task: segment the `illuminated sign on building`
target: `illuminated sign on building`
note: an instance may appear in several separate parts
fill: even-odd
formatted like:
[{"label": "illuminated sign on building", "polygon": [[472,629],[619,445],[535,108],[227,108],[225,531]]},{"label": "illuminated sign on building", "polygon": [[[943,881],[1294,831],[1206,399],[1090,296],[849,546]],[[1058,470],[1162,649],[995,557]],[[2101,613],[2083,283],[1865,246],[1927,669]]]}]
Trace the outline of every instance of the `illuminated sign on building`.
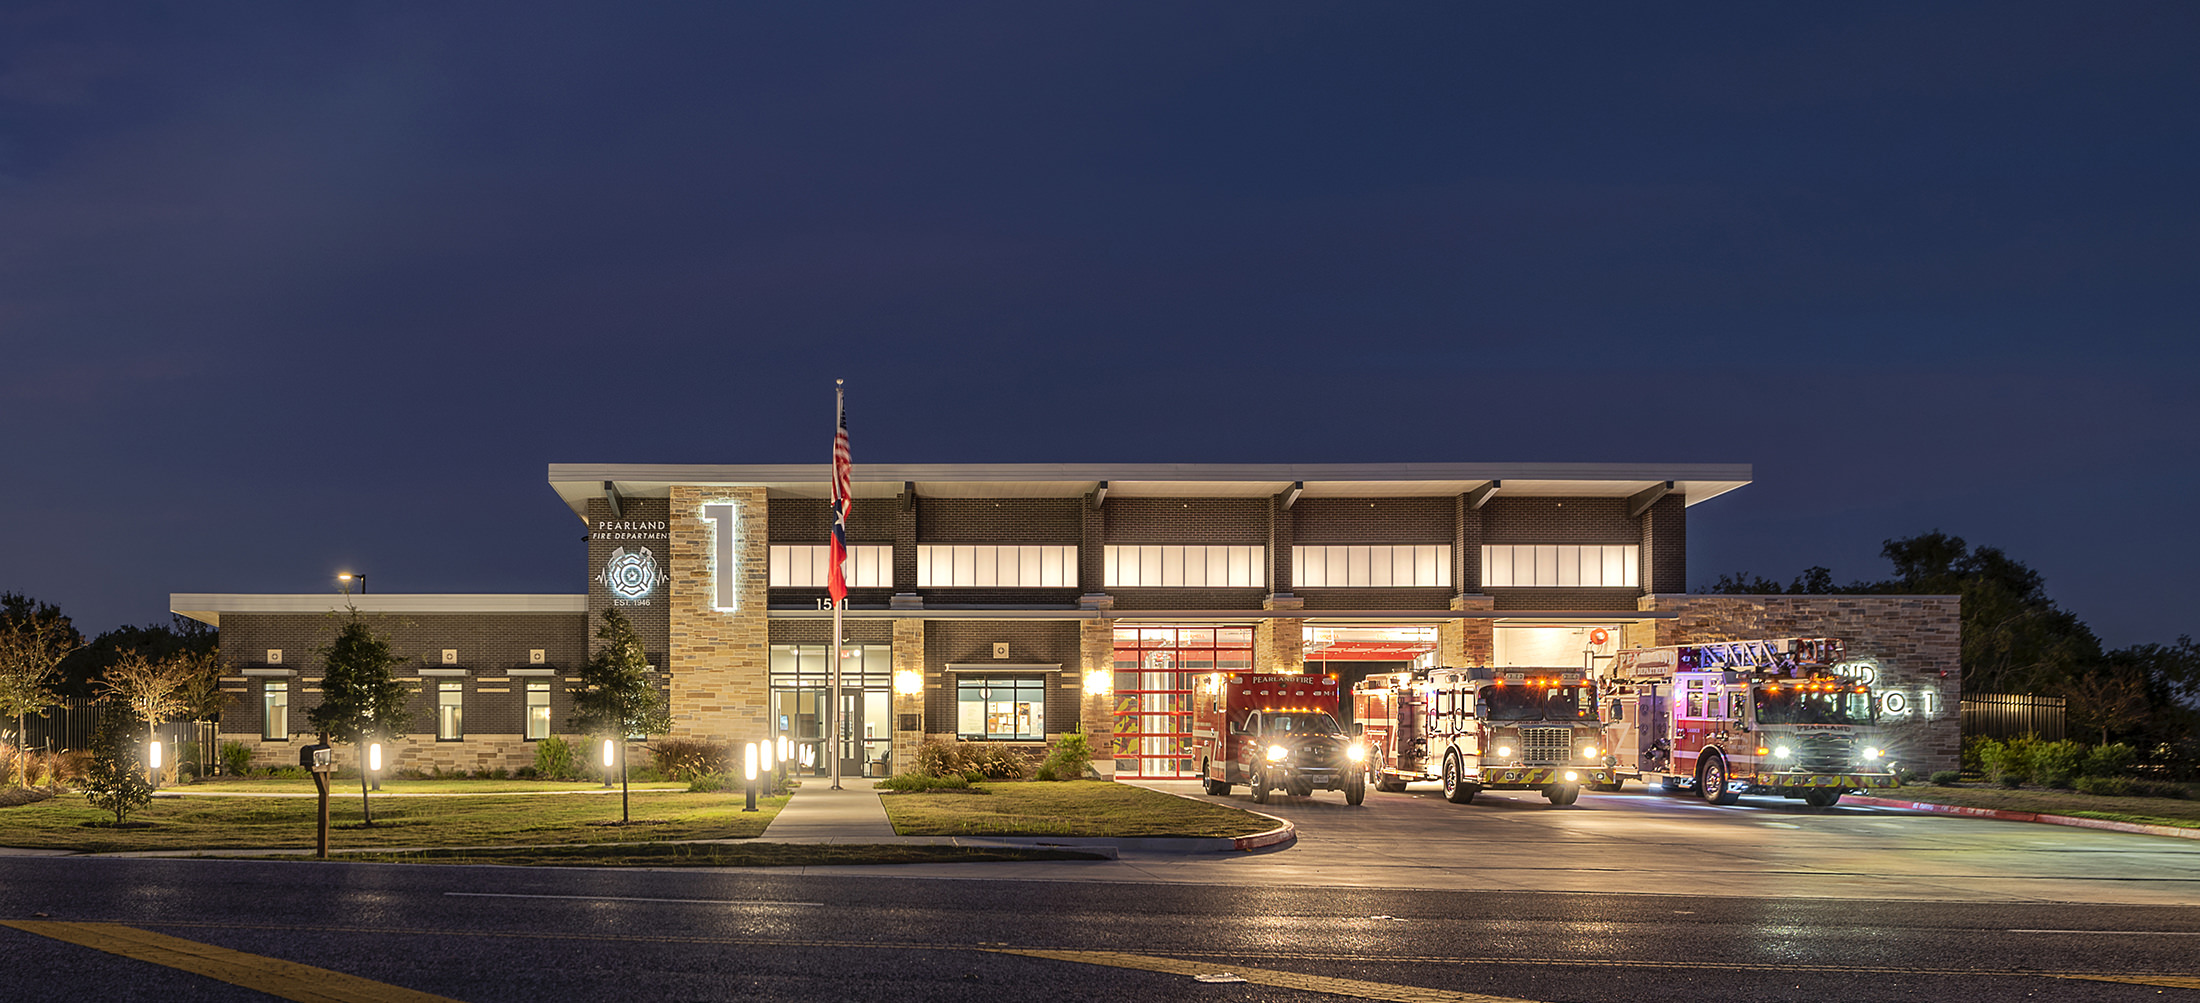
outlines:
[{"label": "illuminated sign on building", "polygon": [[1872,661],[1851,661],[1837,664],[1832,668],[1836,674],[1856,681],[1872,689],[1879,716],[1883,718],[1905,718],[1914,714],[1927,719],[1939,718],[1944,710],[1944,700],[1936,687],[1923,686],[1912,689],[1880,686],[1880,667]]},{"label": "illuminated sign on building", "polygon": [[711,578],[713,590],[711,605],[714,610],[729,611],[736,609],[739,595],[739,582],[737,554],[738,506],[731,501],[702,505],[702,517],[712,528],[712,540],[710,548]]},{"label": "illuminated sign on building", "polygon": [[614,606],[646,606],[663,579],[653,554],[648,548],[640,548],[631,552],[622,547],[613,550],[600,575],[600,580],[610,595]]}]

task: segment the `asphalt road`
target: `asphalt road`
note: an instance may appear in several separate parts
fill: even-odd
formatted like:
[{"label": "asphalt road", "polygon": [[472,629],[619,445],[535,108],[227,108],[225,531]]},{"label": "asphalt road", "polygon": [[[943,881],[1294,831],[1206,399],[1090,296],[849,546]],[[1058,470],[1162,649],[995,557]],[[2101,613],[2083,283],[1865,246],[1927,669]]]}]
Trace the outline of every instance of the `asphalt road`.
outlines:
[{"label": "asphalt road", "polygon": [[[628,871],[109,858],[0,858],[0,921],[103,921],[477,1003],[542,999],[1277,1000],[1506,998],[1549,1001],[1826,999],[1855,1000],[2200,1000],[2199,843],[2161,838],[1763,802],[1725,810],[1648,796],[1587,797],[1574,809],[1552,809],[1536,797],[1452,807],[1435,798],[1371,794],[1366,810],[1347,811],[1333,794],[1272,808],[1303,823],[1300,846],[1272,853],[1055,865],[955,865],[951,875],[925,877],[927,868],[791,871]],[[222,982],[14,928],[0,926],[0,1000],[84,999],[189,1001],[268,998]],[[1842,875],[1904,861],[1909,880],[1891,872],[1838,897]],[[2047,877],[1992,872],[2015,863],[2061,868]],[[1194,974],[1241,973],[1260,981],[1206,985]],[[2122,887],[2127,905],[2076,894]],[[1428,856],[1470,858],[1414,867]]]}]

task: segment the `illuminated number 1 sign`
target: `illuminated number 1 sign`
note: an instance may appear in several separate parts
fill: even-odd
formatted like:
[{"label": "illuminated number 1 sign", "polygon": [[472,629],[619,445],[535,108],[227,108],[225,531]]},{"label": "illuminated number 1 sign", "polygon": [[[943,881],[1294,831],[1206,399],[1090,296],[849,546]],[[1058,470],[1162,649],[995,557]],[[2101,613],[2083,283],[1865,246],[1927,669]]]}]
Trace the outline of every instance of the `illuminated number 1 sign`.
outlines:
[{"label": "illuminated number 1 sign", "polygon": [[739,577],[737,571],[736,533],[738,525],[737,505],[729,502],[704,505],[702,511],[705,521],[711,523],[713,531],[712,556],[713,609],[729,611],[737,608]]}]

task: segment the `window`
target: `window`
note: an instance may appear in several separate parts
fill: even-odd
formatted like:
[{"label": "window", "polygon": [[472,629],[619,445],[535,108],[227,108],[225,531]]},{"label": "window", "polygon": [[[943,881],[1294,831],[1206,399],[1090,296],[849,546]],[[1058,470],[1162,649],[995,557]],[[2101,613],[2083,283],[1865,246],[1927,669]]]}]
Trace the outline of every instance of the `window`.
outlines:
[{"label": "window", "polygon": [[1077,586],[1077,547],[1073,545],[955,545],[940,544],[917,546],[918,587],[1068,588]]},{"label": "window", "polygon": [[1483,550],[1483,586],[1489,587],[1639,587],[1639,545],[1484,545]]},{"label": "window", "polygon": [[540,740],[548,738],[551,732],[550,686],[548,682],[528,682],[526,686],[525,705],[525,740]]},{"label": "window", "polygon": [[1450,545],[1408,545],[1332,546],[1293,546],[1293,586],[1298,587],[1448,587],[1451,583],[1450,567],[1452,552]]},{"label": "window", "polygon": [[[769,564],[769,587],[822,588],[828,585],[830,562],[830,545],[793,545],[775,544],[770,547]],[[892,545],[851,545],[844,569],[849,586],[853,588],[892,588]]]},{"label": "window", "polygon": [[438,741],[456,741],[463,739],[463,682],[440,682],[437,688]]},{"label": "window", "polygon": [[263,739],[284,742],[289,738],[288,715],[288,682],[268,682],[264,684],[263,701]]},{"label": "window", "polygon": [[1104,587],[1266,587],[1266,547],[1260,546],[1134,545],[1107,545],[1104,549]]},{"label": "window", "polygon": [[1042,740],[1045,733],[1045,681],[1043,677],[957,679],[957,732],[961,739],[1004,740]]}]

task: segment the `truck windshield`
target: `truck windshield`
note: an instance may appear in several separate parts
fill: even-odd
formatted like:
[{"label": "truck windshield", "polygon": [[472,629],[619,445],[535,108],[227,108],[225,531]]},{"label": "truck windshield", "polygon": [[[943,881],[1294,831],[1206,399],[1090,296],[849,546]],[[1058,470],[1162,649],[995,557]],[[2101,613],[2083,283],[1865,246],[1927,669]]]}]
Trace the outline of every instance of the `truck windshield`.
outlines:
[{"label": "truck windshield", "polygon": [[1754,694],[1758,724],[1829,724],[1842,725],[1869,724],[1873,722],[1873,702],[1869,693],[1808,691],[1789,687],[1758,687]]},{"label": "truck windshield", "polygon": [[1592,687],[1578,685],[1549,688],[1516,685],[1512,686],[1493,686],[1483,691],[1488,698],[1490,719],[1504,721],[1545,720],[1561,721],[1594,720],[1596,716],[1595,696]]},{"label": "truck windshield", "polygon": [[1341,729],[1332,716],[1326,713],[1295,712],[1267,714],[1266,727],[1270,734],[1292,734],[1337,735],[1342,734]]}]

